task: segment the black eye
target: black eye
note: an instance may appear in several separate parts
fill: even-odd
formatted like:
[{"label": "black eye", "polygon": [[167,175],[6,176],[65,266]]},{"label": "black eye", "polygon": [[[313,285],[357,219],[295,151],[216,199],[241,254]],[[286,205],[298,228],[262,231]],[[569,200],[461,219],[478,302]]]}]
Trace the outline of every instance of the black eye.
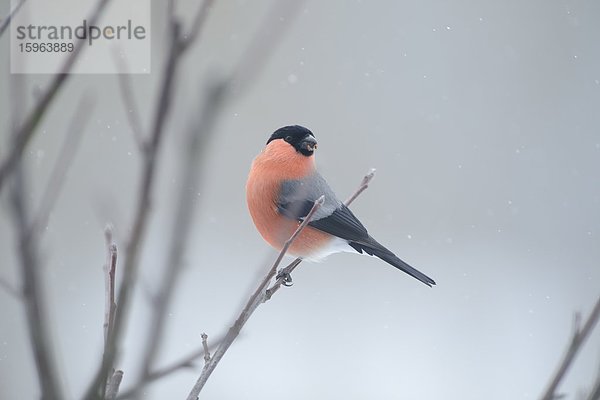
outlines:
[{"label": "black eye", "polygon": [[289,143],[292,141],[292,136],[286,136],[284,140]]}]

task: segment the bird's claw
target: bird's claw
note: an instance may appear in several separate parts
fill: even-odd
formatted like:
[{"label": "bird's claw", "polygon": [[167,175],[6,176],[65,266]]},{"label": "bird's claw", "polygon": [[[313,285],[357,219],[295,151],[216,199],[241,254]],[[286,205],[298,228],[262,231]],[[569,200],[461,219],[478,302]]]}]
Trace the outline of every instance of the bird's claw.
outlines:
[{"label": "bird's claw", "polygon": [[277,280],[281,279],[282,281],[282,285],[286,287],[289,287],[293,285],[292,278],[290,273],[284,269],[284,270],[279,271],[276,277]]}]

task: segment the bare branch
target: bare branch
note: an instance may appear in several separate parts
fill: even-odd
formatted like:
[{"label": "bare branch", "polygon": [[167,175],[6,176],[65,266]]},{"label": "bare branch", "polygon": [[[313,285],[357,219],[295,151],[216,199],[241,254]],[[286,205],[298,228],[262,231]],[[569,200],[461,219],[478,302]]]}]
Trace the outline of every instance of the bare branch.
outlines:
[{"label": "bare branch", "polygon": [[202,333],[201,337],[202,339],[202,343],[204,351],[204,359],[205,363],[209,362],[211,358],[207,340],[208,340],[208,336],[206,333]]},{"label": "bare branch", "polygon": [[[12,216],[16,241],[17,256],[20,264],[22,291],[30,345],[33,352],[42,399],[57,399],[62,398],[58,370],[53,352],[53,346],[48,313],[44,307],[46,298],[40,268],[38,248],[38,236],[30,230],[31,222],[29,199],[27,187],[27,177],[20,153],[15,159],[14,166],[14,172],[11,182],[11,194]],[[18,139],[16,135],[17,127],[23,108],[23,79],[19,76],[14,76],[11,81],[12,101],[11,123],[13,144]]]},{"label": "bare branch", "polygon": [[197,121],[190,125],[184,143],[184,155],[181,159],[180,170],[181,182],[176,205],[167,256],[163,269],[162,283],[156,296],[155,306],[150,328],[148,330],[149,335],[142,358],[142,373],[139,379],[140,383],[146,381],[154,365],[155,359],[159,351],[165,326],[165,322],[177,282],[181,274],[183,267],[182,259],[188,240],[195,209],[198,205],[196,191],[190,190],[190,187],[197,187],[201,170],[200,162],[208,140],[213,132],[213,127],[220,112],[226,85],[222,83],[218,83],[210,87],[204,101],[204,105],[197,117]]},{"label": "bare branch", "polygon": [[[200,348],[195,350],[186,356],[175,362],[167,366],[155,370],[148,375],[147,380],[141,383],[143,385],[154,382],[165,377],[183,369],[188,369],[196,366],[195,361],[206,354],[206,349],[204,345]],[[138,385],[125,391],[118,395],[119,400],[130,398],[140,390],[140,385]],[[214,350],[217,345],[208,346],[208,351]],[[214,343],[219,343],[224,338],[219,338]]]},{"label": "bare branch", "polygon": [[556,391],[560,383],[566,374],[572,362],[592,330],[594,329],[600,318],[600,297],[599,297],[591,313],[581,328],[579,328],[580,324],[580,318],[575,317],[574,330],[571,340],[564,356],[556,372],[553,376],[545,392],[541,397],[541,400],[552,400],[556,398]]},{"label": "bare branch", "polygon": [[372,168],[364,177],[356,191],[343,203],[347,206],[348,206],[365,190],[368,188],[370,182],[373,178],[375,174],[376,170],[376,169]]},{"label": "bare branch", "polygon": [[42,280],[39,274],[40,266],[38,259],[37,242],[37,236],[28,229],[29,213],[26,196],[25,180],[20,157],[15,166],[15,172],[13,176],[12,201],[15,230],[18,235],[18,245],[23,289],[23,298],[25,303],[30,343],[33,350],[41,392],[43,399],[62,399],[56,364],[52,350],[52,343],[49,326],[48,315],[43,306],[45,297],[43,291]]},{"label": "bare branch", "polygon": [[[1,192],[6,178],[8,177],[18,161],[27,145],[30,141],[39,123],[42,119],[51,103],[70,75],[69,73],[74,65],[86,43],[86,39],[78,39],[75,43],[73,51],[69,53],[61,69],[61,73],[55,74],[48,88],[43,93],[16,132],[14,140],[6,158],[0,164],[0,192]],[[110,0],[98,0],[92,14],[87,19],[89,25],[95,25],[106,7]]]},{"label": "bare branch", "polygon": [[83,134],[84,128],[91,116],[93,105],[93,99],[88,95],[84,94],[80,100],[69,126],[65,138],[58,155],[56,162],[46,186],[36,213],[36,216],[32,224],[31,230],[35,233],[41,232],[47,224],[50,214],[53,209],[61,191],[68,171],[74,158]]},{"label": "bare branch", "polygon": [[264,302],[267,287],[274,276],[281,261],[291,245],[297,237],[308,224],[325,199],[322,195],[314,204],[310,211],[291,237],[287,240],[274,263],[256,290],[252,295],[238,317],[233,326],[229,329],[227,334],[224,339],[220,343],[211,359],[205,364],[200,376],[187,398],[187,400],[196,400],[200,392],[208,379],[230,346],[240,333],[242,328],[260,304]]},{"label": "bare branch", "polygon": [[117,369],[111,376],[106,389],[105,400],[115,400],[118,394],[119,390],[123,377],[123,371]]},{"label": "bare branch", "polygon": [[[107,251],[107,255],[106,262],[104,266],[105,278],[105,315],[103,329],[104,327],[104,342],[103,359],[107,358],[107,353],[112,340],[117,307],[115,300],[115,283],[117,260],[117,245],[113,242],[112,229],[110,225],[105,228],[105,239]],[[104,387],[100,389],[99,397],[102,399],[114,398],[118,393],[119,388],[123,375],[123,371],[114,371],[107,378]]]},{"label": "bare branch", "polygon": [[107,250],[107,260],[105,266],[105,281],[106,285],[105,298],[105,320],[104,324],[105,352],[113,331],[117,305],[115,301],[115,283],[117,260],[117,247],[112,238],[112,231],[110,227],[106,227],[105,233]]},{"label": "bare branch", "polygon": [[148,337],[142,361],[142,374],[139,379],[141,383],[146,380],[153,366],[160,347],[165,326],[165,322],[175,287],[183,268],[182,258],[187,244],[197,200],[196,191],[189,189],[198,185],[203,150],[207,149],[205,144],[213,130],[213,125],[220,111],[225,85],[216,85],[211,88],[204,102],[204,106],[198,117],[198,121],[190,126],[184,145],[184,155],[181,160],[180,170],[181,182],[174,214],[167,257],[163,269],[162,283],[156,296],[155,306]]},{"label": "bare branch", "polygon": [[14,16],[19,10],[25,2],[25,0],[21,0],[0,23],[0,38],[9,25],[11,21]]},{"label": "bare branch", "polygon": [[[146,230],[148,211],[150,207],[150,196],[154,178],[158,149],[162,140],[165,122],[171,106],[172,91],[180,58],[198,35],[200,27],[195,26],[191,29],[194,34],[182,40],[180,24],[174,15],[174,5],[172,0],[167,3],[167,14],[169,18],[170,39],[166,65],[163,74],[160,94],[149,140],[145,147],[142,183],[132,232],[127,247],[123,279],[118,298],[120,310],[116,315],[114,333],[105,358],[87,393],[86,399],[96,398],[99,385],[105,381],[118,352],[118,345],[127,312],[131,289],[137,275],[139,250]],[[149,331],[151,335],[149,342],[159,344],[162,333],[162,320],[171,296],[171,290],[178,275],[178,271],[172,271],[159,292],[157,304],[162,304],[155,314],[152,326],[160,325],[159,329]],[[205,119],[200,126],[211,127],[225,100],[229,79],[211,86],[204,109],[216,112],[200,113]],[[254,76],[247,71],[257,72],[266,59],[266,52],[261,50],[260,54],[249,54],[253,57],[244,57],[234,71],[244,73],[242,82]],[[153,361],[158,346],[148,347],[149,351],[143,359],[151,361],[143,364],[141,383],[145,382]],[[175,250],[184,248],[176,243],[171,248],[168,259],[177,263],[182,253]],[[207,3],[199,12],[199,16],[195,18],[195,23],[202,24],[211,5]],[[196,135],[200,137],[207,136],[208,129],[202,129],[203,135]],[[264,46],[264,41],[259,41],[254,40],[256,45]],[[243,67],[250,62],[255,66],[249,69]],[[265,46],[269,51],[273,46]],[[239,73],[234,73],[239,79]],[[286,26],[290,24],[280,24]]]},{"label": "bare branch", "polygon": [[[159,95],[151,131],[150,137],[143,147],[143,166],[138,197],[133,226],[126,248],[126,257],[123,269],[123,276],[118,295],[119,312],[116,313],[113,334],[107,345],[102,363],[86,393],[85,400],[97,399],[102,390],[119,352],[119,346],[127,318],[132,291],[137,277],[140,249],[145,236],[151,204],[152,191],[154,183],[158,154],[164,135],[164,128],[167,117],[170,112],[172,94],[176,79],[178,65],[190,42],[182,47],[181,30],[180,25],[173,15],[173,5],[170,1],[168,5],[169,23],[169,44],[165,67],[162,75]],[[142,378],[139,382],[144,382],[147,380]]]}]

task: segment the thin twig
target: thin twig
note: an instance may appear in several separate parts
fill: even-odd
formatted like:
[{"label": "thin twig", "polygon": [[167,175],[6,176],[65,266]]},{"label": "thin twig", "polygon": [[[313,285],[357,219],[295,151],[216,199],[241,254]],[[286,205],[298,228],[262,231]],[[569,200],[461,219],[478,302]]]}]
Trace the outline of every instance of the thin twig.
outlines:
[{"label": "thin twig", "polygon": [[[117,305],[115,301],[115,284],[117,260],[117,247],[112,238],[112,228],[109,225],[105,230],[105,239],[107,250],[107,259],[104,267],[105,273],[105,319],[103,327],[104,329],[104,343],[103,360],[106,356],[113,336],[115,318],[117,309]],[[100,392],[100,397],[104,399],[114,399],[117,394],[123,375],[123,371],[113,371],[108,377],[104,387],[105,393]]]},{"label": "thin twig", "polygon": [[25,303],[30,343],[33,350],[42,398],[51,400],[62,399],[56,363],[53,356],[48,314],[44,309],[43,303],[45,298],[43,290],[42,280],[39,273],[40,269],[39,258],[37,248],[37,236],[28,229],[29,217],[24,178],[20,159],[18,159],[13,177],[12,201],[15,230],[18,234],[18,245],[21,268],[23,291],[23,298]]},{"label": "thin twig", "polygon": [[343,203],[347,206],[348,206],[365,190],[368,188],[370,182],[373,178],[375,174],[376,170],[375,168],[372,168],[363,178],[359,186],[355,192]]},{"label": "thin twig", "polygon": [[553,400],[556,396],[556,391],[562,379],[563,379],[575,357],[577,355],[585,341],[600,319],[600,297],[599,297],[591,313],[581,328],[578,327],[579,323],[577,318],[575,318],[575,329],[568,347],[564,356],[556,372],[553,376],[545,392],[541,397],[541,400]]},{"label": "thin twig", "polygon": [[[12,214],[15,233],[17,237],[17,255],[19,259],[22,285],[22,292],[28,328],[28,335],[33,353],[42,400],[52,400],[62,398],[58,367],[53,352],[53,346],[48,312],[44,307],[46,298],[44,290],[43,279],[41,275],[38,248],[38,236],[30,230],[31,219],[26,174],[21,154],[15,157],[11,194],[11,203],[13,210]],[[11,83],[12,99],[11,125],[13,136],[13,142],[18,140],[17,133],[17,127],[23,108],[23,78],[19,76],[13,76]]]},{"label": "thin twig", "polygon": [[66,178],[67,173],[71,165],[82,137],[86,123],[88,122],[91,116],[93,105],[93,100],[89,94],[84,94],[78,103],[76,110],[68,127],[66,135],[58,155],[56,159],[56,163],[51,173],[35,215],[31,230],[37,234],[42,231],[47,224],[50,214],[53,209],[58,198]]},{"label": "thin twig", "polygon": [[14,16],[19,10],[25,2],[27,0],[21,0],[9,13],[2,21],[0,24],[0,38],[9,25],[11,21]]},{"label": "thin twig", "polygon": [[[295,260],[277,274],[277,281],[268,289],[267,289],[265,301],[269,300],[275,292],[276,293],[282,285],[286,285],[290,280],[290,275],[298,266],[302,262],[302,258],[296,258]],[[374,176],[376,171],[373,167],[364,177],[355,192],[343,203],[348,207],[363,191],[367,189],[370,182]]]},{"label": "thin twig", "polygon": [[107,382],[107,387],[105,396],[105,400],[116,400],[122,380],[124,374],[122,370],[116,370],[111,376],[108,383]]},{"label": "thin twig", "polygon": [[196,400],[200,392],[208,379],[222,358],[233,342],[239,335],[243,327],[259,305],[264,301],[267,287],[276,273],[278,267],[289,248],[294,241],[311,220],[315,213],[324,202],[324,198],[322,195],[314,204],[310,211],[291,237],[286,241],[277,258],[268,272],[256,290],[252,295],[241,312],[234,324],[228,331],[227,335],[220,343],[211,359],[205,365],[196,383],[187,398],[187,400]]},{"label": "thin twig", "polygon": [[146,380],[152,369],[161,344],[168,312],[177,282],[181,274],[184,264],[182,260],[192,224],[194,211],[198,204],[196,192],[189,188],[197,186],[201,169],[200,163],[202,159],[203,150],[207,148],[206,144],[220,111],[225,85],[218,85],[211,88],[204,102],[204,106],[198,117],[198,121],[190,126],[187,137],[184,143],[184,154],[181,159],[180,172],[182,179],[176,205],[167,257],[164,265],[162,278],[160,279],[161,285],[154,301],[154,312],[151,319],[148,338],[142,358],[142,373],[138,381],[142,382]]},{"label": "thin twig", "polygon": [[[183,369],[193,368],[196,366],[195,361],[202,357],[206,354],[206,350],[203,346],[171,364],[153,371],[148,375],[147,380],[142,383],[143,386],[156,381]],[[122,392],[118,395],[117,399],[122,400],[130,398],[140,390],[140,385],[134,387]],[[209,346],[208,347],[209,352],[217,347],[217,344]],[[219,338],[213,342],[216,343],[220,343],[223,338]]]},{"label": "thin twig", "polygon": [[206,333],[202,333],[201,338],[204,351],[204,359],[205,363],[209,362],[211,358],[207,340],[208,340],[208,336]]},{"label": "thin twig", "polygon": [[[73,50],[65,60],[59,73],[55,74],[47,89],[43,93],[25,119],[20,125],[16,132],[14,140],[6,158],[0,162],[0,193],[6,179],[11,173],[27,145],[30,141],[36,129],[56,95],[70,76],[70,72],[79,56],[83,48],[87,43],[86,39],[77,39]],[[96,25],[97,22],[110,0],[98,0],[92,13],[87,19],[89,26]]]},{"label": "thin twig", "polygon": [[[201,169],[200,165],[203,153],[207,148],[206,144],[210,137],[215,123],[222,109],[222,104],[226,87],[225,82],[219,82],[209,87],[202,108],[189,128],[184,141],[184,155],[181,159],[180,169],[181,183],[175,210],[169,243],[160,286],[154,302],[154,310],[148,331],[148,337],[142,359],[139,383],[146,381],[152,369],[162,341],[168,309],[171,303],[174,291],[183,267],[182,259],[188,239],[194,212],[197,206],[197,197],[194,191],[190,191],[190,187],[197,187]],[[180,31],[174,17],[171,23],[173,30],[173,46],[181,54],[198,35],[192,36],[185,39],[179,36]],[[205,18],[200,18],[197,22],[203,23]]]},{"label": "thin twig", "polygon": [[106,244],[107,248],[107,260],[104,268],[105,272],[106,291],[105,294],[105,319],[104,326],[105,352],[113,330],[117,306],[115,299],[115,283],[117,260],[117,247],[112,238],[112,231],[110,227],[107,227],[105,231]]}]

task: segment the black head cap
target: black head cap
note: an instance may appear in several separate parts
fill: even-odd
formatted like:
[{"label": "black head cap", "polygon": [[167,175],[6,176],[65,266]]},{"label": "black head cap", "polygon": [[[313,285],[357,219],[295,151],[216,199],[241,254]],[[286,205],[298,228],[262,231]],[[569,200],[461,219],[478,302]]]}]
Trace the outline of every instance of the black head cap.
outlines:
[{"label": "black head cap", "polygon": [[267,144],[274,140],[281,139],[287,142],[295,148],[299,152],[306,156],[309,156],[313,154],[317,143],[312,132],[307,128],[297,125],[293,125],[287,126],[278,129],[272,134],[267,142]]}]

